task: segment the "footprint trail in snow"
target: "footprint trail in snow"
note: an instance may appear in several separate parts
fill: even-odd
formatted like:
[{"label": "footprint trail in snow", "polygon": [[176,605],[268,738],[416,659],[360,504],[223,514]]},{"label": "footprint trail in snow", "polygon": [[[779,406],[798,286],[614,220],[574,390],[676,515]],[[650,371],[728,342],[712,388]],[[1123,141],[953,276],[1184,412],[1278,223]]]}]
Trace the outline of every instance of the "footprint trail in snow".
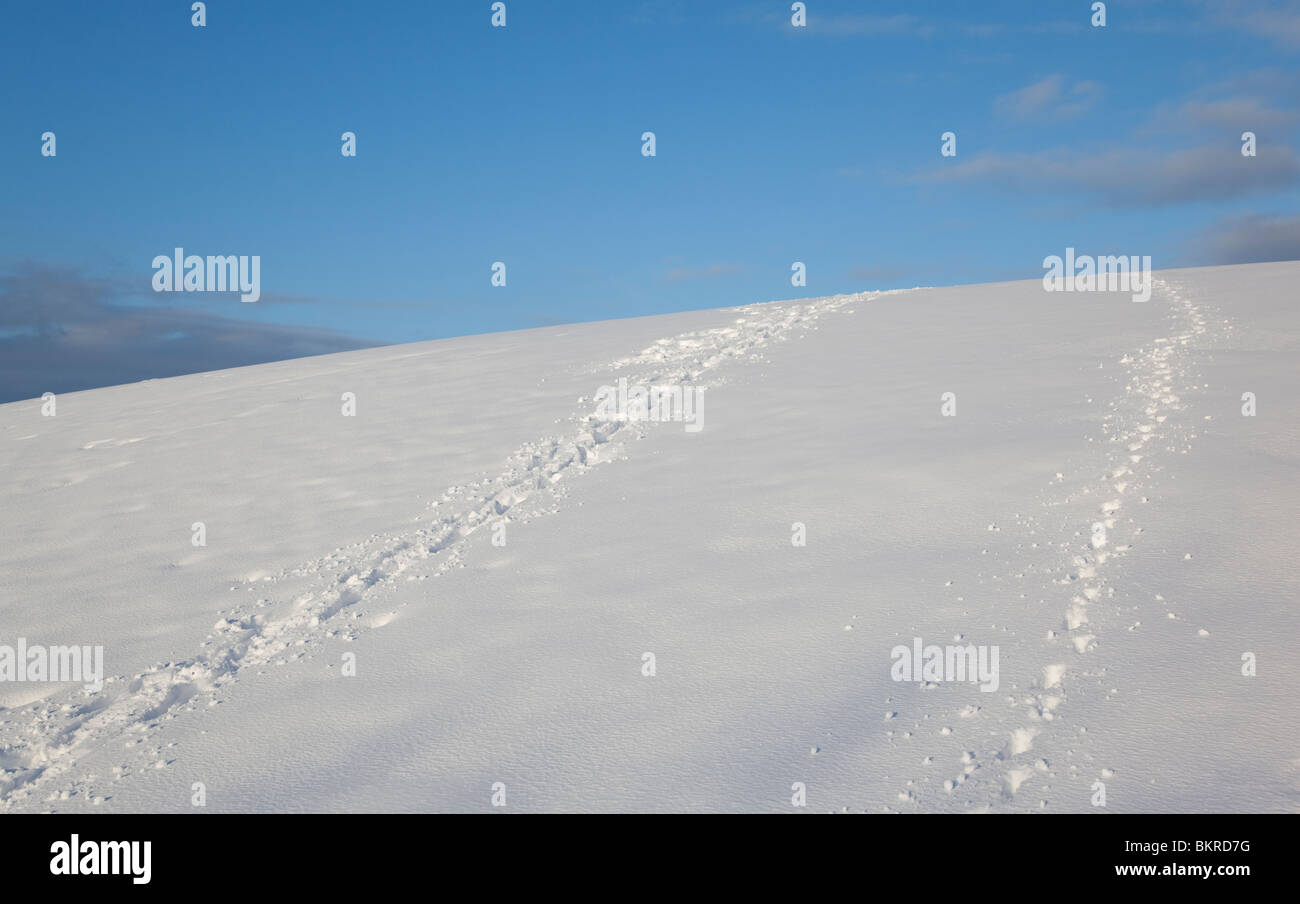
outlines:
[{"label": "footprint trail in snow", "polygon": [[[351,640],[364,630],[389,623],[393,613],[371,614],[370,608],[401,581],[428,580],[459,566],[462,548],[481,527],[502,520],[525,520],[557,509],[566,482],[598,465],[629,454],[625,440],[648,429],[643,423],[597,422],[590,405],[571,414],[566,433],[524,444],[497,474],[446,490],[416,522],[421,526],[374,535],[283,573],[244,581],[245,592],[262,594],[293,586],[292,604],[277,607],[269,595],[223,612],[194,657],[159,664],[137,675],[107,677],[102,691],[91,696],[80,689],[61,689],[35,703],[0,712],[0,812],[22,808],[54,809],[59,801],[80,798],[99,805],[106,799],[105,781],[79,772],[79,758],[110,743],[122,744],[136,761],[115,768],[113,780],[121,780],[139,770],[168,766],[167,751],[147,742],[163,721],[220,702],[227,687],[271,665],[282,665],[312,655],[329,639]],[[589,371],[603,384],[621,376],[640,384],[723,385],[727,377],[717,371],[728,362],[760,360],[768,347],[814,327],[823,316],[898,290],[740,307],[732,325],[661,339],[639,353]],[[436,605],[435,592],[426,601]]]},{"label": "footprint trail in snow", "polygon": [[[1211,328],[1205,314],[1178,284],[1156,278],[1156,297],[1169,303],[1170,334],[1121,358],[1127,379],[1121,395],[1111,403],[1102,423],[1104,465],[1087,464],[1101,475],[1064,497],[1046,498],[1042,518],[1020,517],[1021,524],[1035,540],[1028,549],[1028,562],[1003,564],[1020,578],[1053,576],[1043,592],[1043,605],[1061,607],[1060,623],[1041,644],[1042,663],[1034,686],[1024,689],[1003,688],[945,713],[928,711],[909,721],[915,729],[906,736],[922,758],[923,772],[904,782],[895,799],[879,808],[886,811],[1051,809],[1057,780],[1062,777],[1107,780],[1114,774],[1085,753],[1086,728],[1067,719],[1070,686],[1077,680],[1105,680],[1104,674],[1089,668],[1088,657],[1106,635],[1123,627],[1107,565],[1126,555],[1141,537],[1140,510],[1172,455],[1185,453],[1196,434],[1186,399],[1204,387],[1191,369],[1190,354],[1201,346]],[[1042,754],[1058,733],[1069,739],[1050,748],[1065,751],[1064,762],[1051,761]],[[1058,519],[1061,509],[1070,513],[1068,520],[1044,530],[1041,522]],[[1058,801],[1065,809],[1082,809],[1088,800]]]}]

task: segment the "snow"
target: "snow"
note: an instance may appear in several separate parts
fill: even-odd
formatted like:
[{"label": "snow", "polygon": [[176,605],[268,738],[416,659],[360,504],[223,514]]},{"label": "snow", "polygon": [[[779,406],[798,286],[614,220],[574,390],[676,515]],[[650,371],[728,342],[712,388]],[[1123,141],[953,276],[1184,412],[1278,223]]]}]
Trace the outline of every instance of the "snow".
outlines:
[{"label": "snow", "polygon": [[[0,811],[192,811],[199,790],[208,811],[486,811],[503,800],[507,811],[790,811],[802,784],[810,812],[1094,811],[1103,786],[1106,811],[1290,811],[1300,809],[1296,687],[1287,658],[1299,625],[1291,517],[1300,494],[1297,263],[1158,272],[1149,303],[1110,293],[1045,294],[1040,281],[855,295],[416,343],[61,395],[51,418],[38,400],[0,406],[0,643],[103,645],[107,680],[98,694],[74,684],[0,682]],[[705,388],[703,430],[675,421],[593,421],[597,392],[620,381]],[[891,650],[997,646],[997,690],[942,674],[895,680]],[[1257,416],[1241,415],[1243,392],[1258,396]],[[356,417],[342,415],[344,393],[356,395]],[[206,546],[192,545],[193,523],[204,523]],[[955,394],[955,417],[941,414],[945,393]]]}]

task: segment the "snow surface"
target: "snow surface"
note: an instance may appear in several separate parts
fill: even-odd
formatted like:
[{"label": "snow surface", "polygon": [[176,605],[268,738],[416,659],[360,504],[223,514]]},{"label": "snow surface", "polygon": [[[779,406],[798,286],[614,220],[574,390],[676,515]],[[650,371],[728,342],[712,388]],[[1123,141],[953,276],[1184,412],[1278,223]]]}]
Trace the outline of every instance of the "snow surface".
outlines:
[{"label": "snow surface", "polygon": [[[97,695],[70,684],[0,683],[0,811],[190,811],[200,781],[209,811],[492,811],[494,782],[505,784],[506,811],[793,811],[794,784],[806,787],[807,812],[1093,811],[1100,781],[1107,811],[1300,811],[1294,514],[1300,497],[1299,263],[1159,272],[1151,302],[1133,303],[1126,294],[1047,294],[1039,281],[842,296],[395,346],[62,395],[54,418],[36,401],[0,405],[0,644],[103,644],[108,681]],[[596,390],[619,379],[707,386],[702,431],[674,423],[592,422]],[[999,687],[893,681],[891,649],[913,643],[999,646]],[[1258,415],[1242,417],[1242,392],[1257,394]],[[190,543],[195,521],[206,524],[207,546]],[[340,413],[345,392],[356,393],[357,416]],[[956,416],[940,414],[945,392],[956,393]],[[1242,675],[1242,654],[1254,653],[1259,673]],[[806,546],[791,544],[795,522],[806,525]]]}]

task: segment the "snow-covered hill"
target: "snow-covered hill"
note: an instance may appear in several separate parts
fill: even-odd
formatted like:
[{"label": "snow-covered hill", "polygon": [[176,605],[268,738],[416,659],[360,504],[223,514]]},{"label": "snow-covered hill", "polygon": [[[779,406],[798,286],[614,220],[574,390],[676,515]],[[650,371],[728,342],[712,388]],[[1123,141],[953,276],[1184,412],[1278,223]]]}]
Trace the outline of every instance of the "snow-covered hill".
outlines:
[{"label": "snow-covered hill", "polygon": [[[396,346],[63,395],[49,417],[41,400],[0,406],[0,647],[102,646],[105,684],[0,681],[0,811],[311,810],[625,810],[808,811],[1292,811],[1300,809],[1293,514],[1300,500],[1300,316],[1294,308],[1300,263],[1158,272],[1151,301],[1134,304],[1127,294],[1046,293],[1040,281],[843,296]],[[702,402],[693,422],[595,419],[599,392],[667,384]],[[909,667],[912,649],[968,650],[994,672],[983,681]]]}]

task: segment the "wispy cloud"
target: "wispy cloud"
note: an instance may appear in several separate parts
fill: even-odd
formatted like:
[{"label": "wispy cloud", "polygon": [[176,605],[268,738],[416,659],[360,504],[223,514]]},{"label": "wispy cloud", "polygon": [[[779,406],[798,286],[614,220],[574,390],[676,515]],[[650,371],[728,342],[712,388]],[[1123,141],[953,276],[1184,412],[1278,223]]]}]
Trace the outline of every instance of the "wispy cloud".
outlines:
[{"label": "wispy cloud", "polygon": [[823,3],[808,3],[806,27],[793,28],[789,3],[773,5],[766,3],[731,9],[723,17],[723,21],[732,24],[746,24],[767,27],[781,27],[791,33],[837,37],[909,37],[929,40],[937,36],[984,39],[1000,39],[1009,34],[1067,34],[1082,31],[1086,23],[1071,20],[1023,21],[1014,23],[965,21],[952,16],[932,17],[920,16],[910,12],[860,13],[827,13]]},{"label": "wispy cloud", "polygon": [[1288,128],[1300,122],[1300,111],[1270,105],[1258,97],[1237,96],[1210,100],[1189,100],[1176,107],[1164,107],[1157,111],[1139,133],[1144,136],[1182,132],[1205,131],[1229,132],[1235,137],[1241,132]]},{"label": "wispy cloud", "polygon": [[975,183],[1017,193],[1046,190],[1092,197],[1112,207],[1160,206],[1197,201],[1221,201],[1272,192],[1295,184],[1300,177],[1300,160],[1290,148],[1278,146],[1260,148],[1257,158],[1242,157],[1236,144],[1221,144],[1167,152],[1152,149],[1116,148],[1089,154],[1063,149],[1032,153],[986,153],[954,166],[934,169],[918,177],[917,182],[932,184]]},{"label": "wispy cloud", "polygon": [[36,397],[46,391],[63,392],[354,349],[377,344],[320,329],[241,320],[186,308],[130,303],[123,289],[112,280],[90,278],[70,269],[27,263],[0,277],[0,402]]},{"label": "wispy cloud", "polygon": [[1294,107],[1300,103],[1300,82],[1294,70],[1273,67],[1256,69],[1232,74],[1203,86],[1194,93],[1198,97],[1244,96],[1269,99],[1273,103]]},{"label": "wispy cloud", "polygon": [[933,37],[937,29],[935,25],[916,16],[907,14],[884,15],[849,14],[825,16],[809,15],[808,29],[813,32],[841,36],[867,36],[904,35],[925,38]]},{"label": "wispy cloud", "polygon": [[1215,10],[1217,22],[1222,25],[1235,28],[1264,39],[1283,49],[1300,51],[1300,6],[1290,0],[1279,2],[1275,0],[1212,0],[1209,5]]},{"label": "wispy cloud", "polygon": [[1022,119],[1041,116],[1063,119],[1076,117],[1090,110],[1102,97],[1102,85],[1093,81],[1079,81],[1069,84],[1061,74],[1051,75],[1015,91],[997,97],[994,102],[994,111],[1000,116]]},{"label": "wispy cloud", "polygon": [[1278,109],[1267,106],[1255,98],[1231,98],[1212,102],[1192,102],[1185,104],[1180,112],[1183,120],[1197,126],[1224,127],[1235,131],[1239,129],[1258,129],[1290,126],[1300,121],[1300,114],[1295,110]]}]

